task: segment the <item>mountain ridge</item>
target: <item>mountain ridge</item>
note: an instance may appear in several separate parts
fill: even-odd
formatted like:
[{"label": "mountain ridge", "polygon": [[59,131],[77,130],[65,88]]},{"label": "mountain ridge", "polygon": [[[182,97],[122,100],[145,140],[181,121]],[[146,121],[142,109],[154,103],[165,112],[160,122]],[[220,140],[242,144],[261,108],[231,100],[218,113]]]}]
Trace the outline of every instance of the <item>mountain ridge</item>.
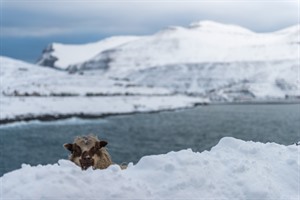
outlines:
[{"label": "mountain ridge", "polygon": [[[176,62],[200,62],[204,59],[204,62],[224,61],[238,59],[240,50],[238,49],[234,56],[230,55],[220,55],[234,46],[243,47],[247,46],[246,51],[251,51],[252,54],[258,53],[254,57],[265,54],[270,56],[273,52],[258,52],[257,48],[258,46],[271,45],[275,46],[286,42],[285,37],[292,37],[289,42],[299,43],[299,38],[297,37],[299,33],[299,26],[294,26],[290,27],[270,33],[256,33],[240,26],[229,24],[223,24],[211,21],[199,21],[191,23],[188,27],[174,26],[168,27],[157,32],[152,35],[140,36],[117,36],[106,38],[97,42],[93,43],[78,45],[67,45],[56,43],[51,43],[52,47],[49,52],[47,47],[37,64],[66,70],[70,68],[84,69],[87,64],[91,68],[103,68],[100,64],[110,56],[113,60],[118,59],[110,52],[126,51],[123,46],[129,46],[128,48],[134,50],[139,54],[151,48],[158,52],[159,55],[164,55],[164,60],[173,58],[174,56],[183,57]],[[190,48],[194,48],[192,49],[202,55],[209,47],[210,52],[196,60],[194,60],[198,56],[186,51]],[[148,59],[157,60],[161,58],[145,55],[146,59],[141,61],[138,60],[134,62],[143,62],[147,63]],[[133,55],[125,60],[133,60],[132,56],[138,59],[141,56]],[[98,67],[96,61],[104,57]],[[181,55],[174,55],[174,51],[178,51]],[[222,47],[223,51],[214,51]],[[119,37],[119,42],[114,41]],[[165,49],[162,53],[160,49]],[[273,55],[273,57],[278,57],[278,55]],[[156,52],[147,52],[153,54]],[[157,63],[151,63],[152,66]],[[183,55],[185,51],[187,55]],[[58,50],[55,51],[55,46]],[[286,52],[285,49],[281,52]],[[254,48],[256,50],[250,50]],[[169,58],[165,57],[169,55]]]},{"label": "mountain ridge", "polygon": [[70,65],[66,69],[73,73],[94,70],[103,71],[103,76],[130,81],[133,84],[145,87],[159,87],[166,88],[174,93],[182,93],[190,95],[198,95],[208,97],[214,101],[236,101],[271,98],[286,98],[286,96],[299,96],[298,89],[300,71],[299,66],[298,48],[300,44],[299,37],[299,25],[294,26],[270,33],[257,33],[236,25],[219,23],[210,21],[192,22],[188,27],[170,26],[151,35],[137,37],[109,48],[104,48],[90,59]]}]

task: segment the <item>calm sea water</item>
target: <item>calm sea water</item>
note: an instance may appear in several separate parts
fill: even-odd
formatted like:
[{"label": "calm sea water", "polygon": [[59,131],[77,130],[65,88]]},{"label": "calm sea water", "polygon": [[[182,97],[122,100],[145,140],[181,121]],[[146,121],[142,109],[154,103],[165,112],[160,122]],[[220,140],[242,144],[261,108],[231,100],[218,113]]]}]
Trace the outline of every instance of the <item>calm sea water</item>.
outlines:
[{"label": "calm sea water", "polygon": [[159,154],[190,148],[195,151],[202,151],[207,150],[216,145],[221,138],[227,136],[231,136],[239,139],[266,142],[275,142],[280,144],[289,145],[294,143],[300,140],[300,104],[282,104],[280,105],[212,105],[172,112],[166,112],[151,114],[141,114],[118,116],[103,119],[89,120],[85,120],[73,119],[54,122],[32,122],[24,124],[19,123],[0,127],[1,149],[0,161],[1,163],[0,176],[7,172],[20,168],[22,163],[25,163],[33,165],[55,163],[60,159],[66,159],[69,153],[63,148],[63,144],[71,142],[75,136],[93,133],[99,137],[108,141],[108,149],[114,162],[118,163],[127,162],[131,162],[136,163],[142,156],[155,154]]}]

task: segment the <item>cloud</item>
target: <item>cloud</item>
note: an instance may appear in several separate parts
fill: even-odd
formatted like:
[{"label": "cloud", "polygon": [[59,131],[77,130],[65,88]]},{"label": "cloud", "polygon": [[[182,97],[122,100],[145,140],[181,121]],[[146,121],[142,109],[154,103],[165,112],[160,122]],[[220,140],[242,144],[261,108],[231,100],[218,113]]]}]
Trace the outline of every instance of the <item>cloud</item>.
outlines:
[{"label": "cloud", "polygon": [[100,34],[105,35],[128,34],[151,34],[166,26],[173,25],[188,26],[192,21],[205,20],[213,20],[225,23],[230,23],[237,24],[258,32],[265,32],[277,30],[298,23],[298,18],[297,1],[284,1],[280,0],[259,2],[250,0],[212,1],[189,1],[175,0],[169,1],[165,0],[159,1],[147,0],[139,1],[131,0],[125,1],[117,0],[105,1],[89,0],[85,1],[75,0],[66,0],[62,1],[56,0],[3,0],[2,11],[2,34],[18,37],[34,36],[41,37],[46,37],[50,35],[65,34]]},{"label": "cloud", "polygon": [[0,34],[1,34],[1,37],[44,37],[58,35],[63,35],[72,33],[72,31],[68,29],[56,28],[57,27],[51,28],[33,28],[15,27],[3,27]]}]

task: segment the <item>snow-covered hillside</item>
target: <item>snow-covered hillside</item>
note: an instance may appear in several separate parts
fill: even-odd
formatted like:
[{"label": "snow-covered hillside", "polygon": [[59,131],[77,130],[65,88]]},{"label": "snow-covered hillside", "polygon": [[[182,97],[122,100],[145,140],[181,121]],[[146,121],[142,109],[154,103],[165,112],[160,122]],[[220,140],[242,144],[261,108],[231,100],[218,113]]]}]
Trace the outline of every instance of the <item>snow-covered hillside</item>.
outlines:
[{"label": "snow-covered hillside", "polygon": [[68,160],[61,160],[56,164],[52,165],[38,166],[23,165],[21,169],[5,174],[0,178],[2,197],[4,199],[98,199],[226,199],[230,200],[235,199],[243,200],[250,199],[268,200],[272,199],[281,200],[298,200],[300,196],[299,190],[300,178],[299,170],[300,166],[299,156],[300,152],[300,147],[295,145],[285,146],[273,143],[264,144],[244,141],[231,138],[224,138],[211,150],[200,153],[187,150],[160,155],[144,156],[136,165],[130,164],[126,170],[121,170],[119,166],[114,165],[104,170],[94,170],[90,169],[83,171],[77,166]]},{"label": "snow-covered hillside", "polygon": [[295,26],[271,33],[256,33],[241,27],[208,21],[193,22],[189,27],[169,27],[152,35],[141,37],[110,48],[105,51],[100,50],[98,54],[92,58],[80,63],[69,65],[69,70],[104,69],[106,76],[129,80],[133,83],[140,86],[163,87],[175,93],[182,93],[209,97],[213,101],[239,101],[265,99],[299,98],[300,70],[298,53],[299,43],[299,27]]},{"label": "snow-covered hillside", "polygon": [[299,29],[291,28],[285,30],[278,33],[255,33],[237,26],[220,24],[215,22],[204,21],[197,23],[193,23],[188,27],[169,27],[153,35],[148,36],[136,41],[130,42],[124,45],[113,48],[110,51],[101,53],[89,61],[82,64],[81,67],[83,67],[91,62],[96,65],[108,57],[112,59],[106,64],[113,70],[141,69],[159,66],[181,64],[210,63],[255,62],[260,62],[294,60],[298,59],[297,50],[299,43],[299,38],[294,43],[292,37],[299,33]]},{"label": "snow-covered hillside", "polygon": [[232,102],[239,101],[249,101],[275,99],[282,99],[299,95],[299,75],[300,69],[296,62],[291,61],[275,62],[254,62],[250,63],[244,62],[222,63],[183,64],[169,65],[144,69],[143,70],[131,71],[131,73],[125,76],[132,82],[139,85],[149,85],[159,87],[163,87],[173,91],[190,94],[201,94],[209,98],[213,101],[219,102],[226,101]]},{"label": "snow-covered hillside", "polygon": [[133,84],[127,80],[112,79],[103,75],[103,72],[95,71],[83,74],[69,74],[64,71],[60,71],[49,68],[45,68],[9,58],[0,56],[0,61],[1,65],[0,72],[1,79],[0,90],[0,105],[1,109],[0,116],[0,124],[15,121],[35,119],[45,119],[45,120],[65,118],[74,116],[83,117],[99,117],[114,114],[120,114],[142,112],[151,112],[165,110],[170,110],[182,108],[191,107],[195,104],[204,102],[203,98],[188,97],[174,94],[166,89],[157,87],[153,88],[147,87],[142,87]]},{"label": "snow-covered hillside", "polygon": [[94,96],[117,95],[170,95],[171,93],[167,89],[159,88],[140,87],[131,83],[127,80],[116,79],[105,76],[102,71],[97,71],[87,72],[84,74],[69,74],[65,71],[61,71],[48,68],[42,68],[38,66],[21,61],[6,57],[0,56],[1,68],[0,74],[1,76],[1,93],[7,96]]},{"label": "snow-covered hillside", "polygon": [[[65,68],[69,65],[77,64],[78,68],[84,69],[86,66],[97,68],[111,68],[115,70],[141,69],[151,67],[179,64],[212,63],[245,62],[260,62],[294,60],[298,58],[297,54],[297,50],[299,43],[299,27],[296,26],[272,33],[256,33],[241,27],[234,25],[221,24],[216,22],[208,21],[192,22],[189,27],[184,27],[174,26],[166,28],[152,35],[141,37],[115,37],[106,39],[96,43],[83,46],[55,44],[58,47],[53,49],[51,55],[57,58],[57,66],[63,66],[59,63],[64,63],[63,68]],[[86,55],[80,52],[93,50],[93,53],[99,53],[92,58],[80,61],[74,62],[72,59]]]}]

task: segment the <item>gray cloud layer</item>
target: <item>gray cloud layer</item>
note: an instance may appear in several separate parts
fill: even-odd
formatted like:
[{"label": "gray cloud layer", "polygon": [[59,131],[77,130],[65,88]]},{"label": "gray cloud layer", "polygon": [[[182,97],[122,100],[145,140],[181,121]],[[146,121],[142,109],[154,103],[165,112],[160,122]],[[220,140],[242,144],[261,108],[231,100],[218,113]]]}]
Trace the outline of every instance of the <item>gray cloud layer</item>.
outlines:
[{"label": "gray cloud layer", "polygon": [[83,1],[66,0],[62,1],[54,0],[4,0],[2,3],[2,36],[21,37],[45,37],[54,35],[73,34],[97,34],[105,35],[128,34],[149,34],[169,25],[177,25],[186,26],[193,21],[204,20],[213,20],[225,23],[230,23],[237,24],[258,32],[266,32],[276,30],[293,25],[298,24],[298,6],[297,1],[284,1],[280,0],[270,1],[241,0],[225,1],[182,1],[178,0],[172,1],[102,1],[91,0]]}]

